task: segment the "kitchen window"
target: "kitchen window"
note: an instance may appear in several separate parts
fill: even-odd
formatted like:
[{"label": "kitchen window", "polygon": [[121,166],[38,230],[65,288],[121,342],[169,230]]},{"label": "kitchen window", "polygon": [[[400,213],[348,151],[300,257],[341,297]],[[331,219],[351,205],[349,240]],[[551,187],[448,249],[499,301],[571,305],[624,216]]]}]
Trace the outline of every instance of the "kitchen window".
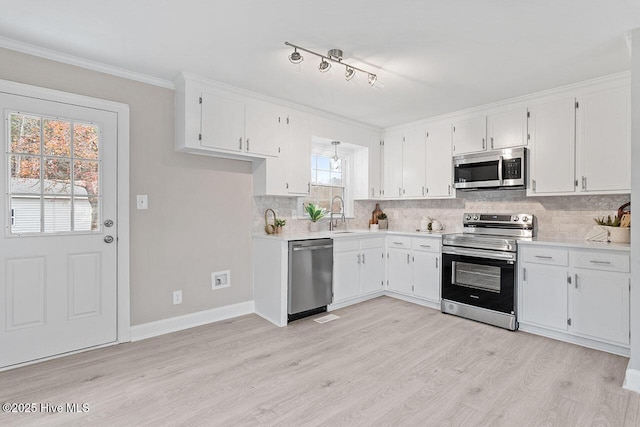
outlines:
[{"label": "kitchen window", "polygon": [[[350,173],[352,160],[347,151],[338,152],[340,158],[336,163],[332,158],[334,154],[331,147],[321,143],[313,145],[312,149],[311,164],[311,176],[310,195],[303,200],[303,204],[312,203],[326,209],[328,214],[332,209],[331,204],[332,199],[336,196],[340,196],[344,201],[346,216],[353,216],[353,202],[351,178]],[[340,203],[336,200],[333,207],[334,214],[341,211]]]}]

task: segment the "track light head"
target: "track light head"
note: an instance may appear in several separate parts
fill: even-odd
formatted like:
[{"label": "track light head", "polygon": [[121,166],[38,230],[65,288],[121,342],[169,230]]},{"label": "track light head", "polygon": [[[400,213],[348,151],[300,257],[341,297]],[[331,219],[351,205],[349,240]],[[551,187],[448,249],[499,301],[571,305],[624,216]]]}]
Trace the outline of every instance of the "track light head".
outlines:
[{"label": "track light head", "polygon": [[323,72],[327,72],[331,67],[331,64],[328,62],[323,58],[322,58],[321,62],[318,67],[319,71],[325,73]]},{"label": "track light head", "polygon": [[377,76],[374,74],[369,74],[368,77],[368,83],[372,86],[374,86],[377,80]]},{"label": "track light head", "polygon": [[356,73],[354,69],[348,66],[347,65],[345,73],[345,77],[347,81],[352,80]]},{"label": "track light head", "polygon": [[298,49],[294,49],[294,52],[291,53],[288,58],[289,58],[290,62],[294,64],[298,64],[302,62],[304,58],[303,57],[297,50]]}]

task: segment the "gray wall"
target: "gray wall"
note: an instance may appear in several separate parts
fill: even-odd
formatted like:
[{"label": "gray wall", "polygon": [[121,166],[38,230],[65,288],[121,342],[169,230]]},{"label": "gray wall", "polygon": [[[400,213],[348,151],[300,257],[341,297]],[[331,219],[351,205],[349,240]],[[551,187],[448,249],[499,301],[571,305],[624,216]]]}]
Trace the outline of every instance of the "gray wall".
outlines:
[{"label": "gray wall", "polygon": [[[9,80],[124,103],[130,105],[130,155],[131,287],[131,324],[135,325],[241,302],[253,299],[251,266],[252,182],[250,163],[183,154],[174,152],[174,91],[19,53],[0,48],[0,79]],[[232,287],[211,292],[210,272],[231,269]],[[149,194],[149,210],[135,210],[135,194]],[[172,290],[183,290],[183,304],[172,306]]]}]

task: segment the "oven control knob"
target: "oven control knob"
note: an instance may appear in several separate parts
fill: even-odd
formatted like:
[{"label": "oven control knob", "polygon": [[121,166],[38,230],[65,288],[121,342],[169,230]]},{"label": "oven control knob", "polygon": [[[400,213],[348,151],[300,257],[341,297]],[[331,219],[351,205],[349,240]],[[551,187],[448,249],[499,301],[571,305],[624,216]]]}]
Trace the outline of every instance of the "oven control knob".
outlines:
[{"label": "oven control knob", "polygon": [[473,218],[473,220],[478,220],[478,216],[476,215],[474,215]]},{"label": "oven control knob", "polygon": [[471,220],[471,216],[470,215],[466,215],[465,219],[468,221]]},{"label": "oven control knob", "polygon": [[524,216],[521,218],[523,222],[528,222],[529,218],[526,216]]},{"label": "oven control knob", "polygon": [[518,216],[514,216],[513,219],[513,221],[518,221],[519,219],[519,217]]}]

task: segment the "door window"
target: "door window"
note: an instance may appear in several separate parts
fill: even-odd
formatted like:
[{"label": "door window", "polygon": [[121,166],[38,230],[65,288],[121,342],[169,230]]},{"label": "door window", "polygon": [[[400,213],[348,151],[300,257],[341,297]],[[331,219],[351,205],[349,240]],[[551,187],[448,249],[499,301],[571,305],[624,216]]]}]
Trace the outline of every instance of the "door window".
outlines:
[{"label": "door window", "polygon": [[100,145],[101,129],[98,124],[15,112],[9,112],[7,118],[9,123],[8,154],[8,195],[10,214],[10,234],[78,232],[100,231],[101,187],[100,183],[101,165]]}]

